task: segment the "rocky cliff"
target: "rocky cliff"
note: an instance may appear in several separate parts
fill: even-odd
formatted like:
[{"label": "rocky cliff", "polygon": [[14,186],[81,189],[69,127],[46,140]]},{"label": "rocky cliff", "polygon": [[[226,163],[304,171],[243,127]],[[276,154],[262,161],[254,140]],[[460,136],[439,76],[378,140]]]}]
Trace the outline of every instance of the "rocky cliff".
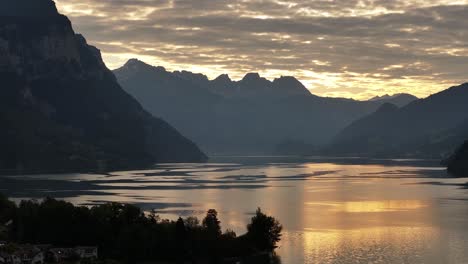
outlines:
[{"label": "rocky cliff", "polygon": [[132,97],[122,90],[111,71],[107,69],[101,58],[99,50],[87,44],[83,36],[75,34],[69,20],[58,13],[52,0],[0,0],[0,79],[2,83],[0,91],[0,121],[3,129],[0,135],[2,146],[0,157],[0,170],[26,170],[31,171],[54,170],[86,170],[104,166],[110,169],[143,166],[156,162],[196,162],[203,161],[207,158],[193,143],[181,135],[167,123],[150,115]]}]

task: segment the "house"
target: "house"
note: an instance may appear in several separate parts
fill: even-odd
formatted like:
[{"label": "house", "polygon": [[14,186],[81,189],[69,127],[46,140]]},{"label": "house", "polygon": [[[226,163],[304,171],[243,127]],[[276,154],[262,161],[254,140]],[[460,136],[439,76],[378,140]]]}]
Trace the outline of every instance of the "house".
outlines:
[{"label": "house", "polygon": [[25,254],[20,256],[21,260],[23,264],[44,264],[45,262],[45,256],[43,252],[28,252]]},{"label": "house", "polygon": [[52,262],[56,263],[59,262],[68,261],[79,260],[80,256],[71,248],[51,248],[46,254],[46,258],[48,262]]},{"label": "house", "polygon": [[16,255],[12,255],[10,258],[10,262],[6,262],[9,264],[22,264],[21,258],[20,257]]},{"label": "house", "polygon": [[18,256],[21,261],[22,264],[44,264],[45,262],[45,256],[43,252],[38,248],[34,246],[30,245],[22,245],[13,255]]},{"label": "house", "polygon": [[21,258],[18,256],[14,254],[10,254],[5,252],[0,252],[0,264],[22,264]]},{"label": "house", "polygon": [[45,244],[41,245],[24,245],[6,244],[0,247],[0,264],[34,264],[55,263],[70,262],[77,261],[81,259],[95,261],[98,257],[98,247],[87,247],[65,248],[54,248],[50,245]]},{"label": "house", "polygon": [[22,264],[21,259],[17,253],[19,249],[16,245],[10,244],[6,242],[1,242],[0,251],[0,264]]},{"label": "house", "polygon": [[76,247],[75,250],[76,254],[80,256],[81,259],[97,259],[98,257],[98,248],[96,247]]}]

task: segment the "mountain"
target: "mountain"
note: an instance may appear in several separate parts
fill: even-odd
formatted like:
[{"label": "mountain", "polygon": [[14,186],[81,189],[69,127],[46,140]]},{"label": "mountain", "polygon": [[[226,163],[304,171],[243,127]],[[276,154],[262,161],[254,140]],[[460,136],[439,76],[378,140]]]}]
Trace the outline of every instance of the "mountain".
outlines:
[{"label": "mountain", "polygon": [[463,177],[467,177],[468,175],[468,141],[465,141],[464,144],[459,147],[453,155],[449,158],[447,162],[448,168],[448,172],[456,176]]},{"label": "mountain", "polygon": [[430,137],[426,143],[421,146],[418,150],[419,153],[435,153],[435,157],[446,157],[452,154],[456,150],[455,148],[463,143],[468,137],[468,119],[467,119],[458,125],[454,128],[447,129],[435,135]]},{"label": "mountain", "polygon": [[144,166],[157,162],[190,162],[203,161],[207,158],[192,142],[184,137],[163,120],[155,118],[143,109],[140,104],[121,88],[112,72],[104,65],[99,50],[87,44],[83,37],[74,33],[70,21],[64,16],[58,13],[53,0],[0,0],[0,79],[2,83],[0,91],[0,120],[2,127],[0,134],[0,171],[8,173],[9,170],[24,170],[29,172],[52,171],[88,170],[105,166],[110,169]]},{"label": "mountain", "polygon": [[[293,77],[284,76],[271,81],[262,77],[257,73],[248,73],[240,81],[234,81],[226,74],[221,75],[211,81],[204,75],[183,71],[170,72],[162,67],[155,67],[133,58],[114,72],[119,82],[126,91],[133,96],[150,112],[163,118],[196,143],[205,151],[212,154],[270,154],[278,150],[277,145],[284,145],[290,142],[303,142],[308,145],[321,146],[329,142],[335,134],[355,120],[376,110],[383,102],[360,101],[338,98],[327,98],[314,95],[299,81]],[[285,148],[292,152],[294,147]],[[297,152],[304,153],[303,148]]]},{"label": "mountain", "polygon": [[416,100],[401,108],[395,106],[385,105],[375,112],[354,122],[349,126],[342,130],[334,140],[329,151],[344,154],[354,155],[389,156],[424,156],[437,157],[444,156],[453,151],[453,146],[461,144],[468,134],[468,84],[463,84],[459,86],[453,87],[424,99]]},{"label": "mountain", "polygon": [[[214,131],[217,124],[212,122],[213,109],[215,108],[220,96],[205,89],[196,83],[202,80],[194,76],[188,75],[188,72],[183,73],[183,77],[178,73],[168,73],[164,67],[153,67],[136,60],[130,60],[121,68],[114,71],[114,72],[123,88],[143,105],[145,109],[154,115],[162,118],[167,121],[192,140],[198,143],[202,148],[206,146],[202,144],[206,141],[210,143],[217,140],[218,135],[214,135]],[[157,91],[152,88],[158,87]]]},{"label": "mountain", "polygon": [[402,107],[414,101],[420,99],[410,94],[402,93],[398,93],[400,94],[389,95],[387,94],[383,96],[377,96],[370,99],[368,100],[371,101],[380,101],[380,102],[393,104],[399,107]]}]

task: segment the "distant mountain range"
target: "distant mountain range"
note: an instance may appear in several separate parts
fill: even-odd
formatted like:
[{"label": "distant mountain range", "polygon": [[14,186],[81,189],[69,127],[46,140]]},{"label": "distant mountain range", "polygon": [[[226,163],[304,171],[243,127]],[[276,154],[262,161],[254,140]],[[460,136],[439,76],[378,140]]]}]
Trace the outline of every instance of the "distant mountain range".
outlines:
[{"label": "distant mountain range", "polygon": [[211,81],[205,75],[182,71],[170,72],[162,67],[154,67],[133,58],[114,72],[119,82],[126,91],[133,96],[150,112],[165,119],[201,147],[205,151],[212,154],[270,154],[278,150],[278,146],[286,146],[290,142],[316,146],[326,145],[337,133],[355,120],[373,112],[386,102],[390,102],[402,105],[417,98],[408,95],[401,95],[369,101],[358,101],[349,99],[320,97],[312,94],[303,84],[293,77],[283,77],[270,81],[255,73],[249,73],[239,81],[232,81],[228,75],[222,75]]},{"label": "distant mountain range", "polygon": [[53,0],[1,0],[0,5],[0,79],[2,83],[0,91],[0,122],[2,126],[0,133],[0,173],[18,170],[37,172],[47,170],[62,171],[95,169],[99,167],[120,168],[143,166],[157,162],[193,162],[206,160],[206,156],[189,140],[184,137],[164,121],[153,117],[141,107],[139,103],[122,90],[111,71],[106,68],[97,49],[87,44],[83,37],[74,33],[70,21],[64,16],[58,13]]},{"label": "distant mountain range", "polygon": [[395,105],[399,107],[405,106],[406,105],[413,101],[420,99],[410,94],[402,93],[398,93],[400,94],[391,95],[377,96],[370,99],[368,100],[371,101],[377,101],[394,104]]},{"label": "distant mountain range", "polygon": [[350,155],[383,156],[414,156],[443,157],[449,155],[459,145],[468,138],[468,84],[463,84],[459,86],[453,87],[424,99],[416,100],[401,108],[389,104],[385,104],[375,112],[356,121],[344,129],[337,135],[329,149],[330,153]]}]

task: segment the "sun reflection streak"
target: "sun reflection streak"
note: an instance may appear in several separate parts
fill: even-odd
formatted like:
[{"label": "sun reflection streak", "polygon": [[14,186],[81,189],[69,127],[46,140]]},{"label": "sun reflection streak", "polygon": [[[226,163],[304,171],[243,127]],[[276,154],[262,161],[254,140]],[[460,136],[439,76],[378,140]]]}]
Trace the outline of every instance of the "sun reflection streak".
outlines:
[{"label": "sun reflection streak", "polygon": [[366,260],[366,263],[425,263],[420,261],[430,257],[418,254],[427,250],[431,245],[423,242],[426,241],[433,241],[435,237],[441,236],[439,230],[431,227],[378,227],[350,230],[330,230],[322,231],[306,230],[303,235],[303,247],[305,259],[303,263],[316,263],[316,260],[320,260],[320,263],[361,263],[360,260]]},{"label": "sun reflection streak", "polygon": [[332,208],[331,210],[336,212],[359,213],[367,213],[390,212],[403,211],[419,209],[424,208],[429,206],[426,202],[418,200],[386,200],[384,201],[355,201],[339,203],[340,202],[307,202],[306,205],[319,206],[327,206]]}]

